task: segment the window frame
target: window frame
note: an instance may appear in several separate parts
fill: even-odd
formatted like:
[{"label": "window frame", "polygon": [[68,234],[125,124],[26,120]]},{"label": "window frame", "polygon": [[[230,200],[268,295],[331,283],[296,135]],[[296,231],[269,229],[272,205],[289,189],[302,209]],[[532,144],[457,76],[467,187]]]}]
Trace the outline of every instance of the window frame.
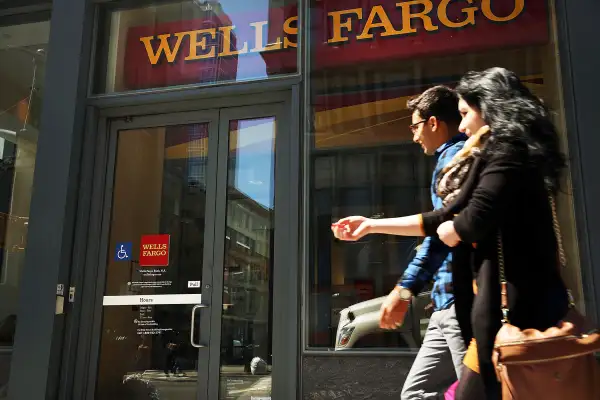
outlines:
[{"label": "window frame", "polygon": [[110,25],[110,13],[121,10],[141,9],[148,6],[178,3],[187,0],[83,0],[92,2],[95,6],[94,38],[92,45],[87,94],[88,98],[105,99],[140,94],[157,94],[175,92],[182,92],[201,89],[223,89],[235,88],[241,85],[254,84],[262,85],[283,82],[293,79],[300,80],[302,76],[302,60],[304,49],[303,30],[299,28],[303,26],[305,17],[304,10],[305,5],[309,0],[297,0],[299,34],[298,35],[298,45],[296,53],[297,61],[297,69],[296,73],[283,74],[261,79],[248,79],[240,81],[186,84],[145,89],[140,89],[112,92],[101,91],[96,89],[105,87],[106,76],[98,73],[99,65],[104,65],[108,53],[107,51],[110,41],[107,35]]}]

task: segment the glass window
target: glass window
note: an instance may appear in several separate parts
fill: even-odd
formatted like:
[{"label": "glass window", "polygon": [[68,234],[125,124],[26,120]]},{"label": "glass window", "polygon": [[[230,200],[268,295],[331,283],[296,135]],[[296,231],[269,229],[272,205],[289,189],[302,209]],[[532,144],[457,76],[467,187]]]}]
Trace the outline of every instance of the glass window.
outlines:
[{"label": "glass window", "polygon": [[49,37],[50,21],[0,27],[0,100],[0,398],[6,398],[7,394],[6,390],[17,318],[17,305],[19,293],[19,280],[25,257],[30,204],[41,113],[41,106],[44,90],[46,51]]},{"label": "glass window", "polygon": [[[310,134],[309,214],[305,216],[309,228],[307,277],[309,281],[308,316],[308,345],[312,348],[332,348],[339,351],[377,347],[419,348],[429,320],[430,285],[414,300],[403,326],[392,332],[385,332],[378,328],[379,306],[413,258],[420,239],[371,234],[359,242],[343,242],[333,239],[330,223],[347,215],[390,217],[408,215],[432,209],[429,190],[435,159],[423,155],[420,147],[412,143],[411,117],[406,108],[407,100],[436,84],[455,85],[465,72],[499,66],[515,71],[529,87],[556,111],[556,124],[565,136],[564,119],[555,33],[554,4],[545,0],[446,0],[382,1],[352,0],[323,1],[311,0],[309,113],[312,121]],[[578,298],[582,298],[580,276],[571,196],[565,194],[559,200],[560,216],[571,267],[564,276]]]},{"label": "glass window", "polygon": [[298,35],[297,0],[228,0],[214,1],[192,0],[132,9],[105,9],[105,23],[100,31],[99,62],[96,69],[98,74],[95,93],[103,93],[191,84],[206,84],[261,79],[297,72],[297,51]]}]

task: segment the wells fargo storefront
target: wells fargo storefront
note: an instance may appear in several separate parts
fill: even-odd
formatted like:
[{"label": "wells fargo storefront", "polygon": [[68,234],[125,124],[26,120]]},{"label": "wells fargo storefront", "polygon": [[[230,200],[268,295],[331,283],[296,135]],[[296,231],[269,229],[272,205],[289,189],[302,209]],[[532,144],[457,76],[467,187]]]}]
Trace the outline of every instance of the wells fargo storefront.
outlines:
[{"label": "wells fargo storefront", "polygon": [[427,321],[427,293],[415,300],[406,323],[396,331],[381,331],[373,318],[373,304],[390,290],[414,254],[417,239],[376,236],[352,244],[333,241],[329,229],[331,221],[348,214],[399,216],[426,210],[432,162],[411,141],[406,100],[435,84],[454,85],[465,71],[500,66],[513,70],[553,108],[571,164],[559,205],[570,265],[564,274],[580,305],[591,317],[598,317],[599,250],[588,244],[600,238],[599,214],[594,207],[600,196],[592,171],[599,166],[597,135],[592,135],[600,58],[586,46],[591,37],[581,29],[593,25],[599,10],[595,1],[536,0],[366,0],[56,1],[0,2],[0,206],[2,241],[0,296],[0,398],[24,399],[307,399],[398,398],[402,382],[419,347]]}]

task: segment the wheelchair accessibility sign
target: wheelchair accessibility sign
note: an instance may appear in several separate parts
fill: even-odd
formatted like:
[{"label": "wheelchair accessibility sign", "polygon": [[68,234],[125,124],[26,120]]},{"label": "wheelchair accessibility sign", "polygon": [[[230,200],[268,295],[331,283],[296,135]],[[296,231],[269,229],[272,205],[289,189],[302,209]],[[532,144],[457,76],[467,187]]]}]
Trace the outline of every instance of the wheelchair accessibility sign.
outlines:
[{"label": "wheelchair accessibility sign", "polygon": [[121,242],[116,244],[115,252],[115,256],[114,260],[117,261],[127,261],[131,260],[132,248],[132,243],[130,242]]}]

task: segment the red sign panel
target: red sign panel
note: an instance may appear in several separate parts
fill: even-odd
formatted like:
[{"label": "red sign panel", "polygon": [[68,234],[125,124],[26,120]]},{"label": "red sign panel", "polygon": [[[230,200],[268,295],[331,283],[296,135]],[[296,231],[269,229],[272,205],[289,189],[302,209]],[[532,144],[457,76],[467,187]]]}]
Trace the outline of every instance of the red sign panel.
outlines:
[{"label": "red sign panel", "polygon": [[[462,1],[440,0],[321,0],[311,8],[310,42],[311,68],[317,70],[384,61],[472,53],[503,47],[541,45],[549,41],[548,0],[466,0]],[[263,52],[269,70],[275,71],[288,68],[296,62],[296,52]],[[275,31],[281,28],[273,26]]]},{"label": "red sign panel", "polygon": [[151,267],[168,266],[169,262],[170,235],[163,234],[161,235],[146,235],[141,237],[140,254],[140,266]]},{"label": "red sign panel", "polygon": [[[161,87],[185,84],[208,83],[253,79],[296,71],[297,62],[295,57],[297,37],[297,7],[271,8],[268,13],[257,10],[253,7],[227,14],[221,7],[215,5],[200,18],[133,27],[128,28],[127,35],[124,68],[125,88],[130,89]],[[269,50],[290,58],[286,62],[287,67],[280,66],[278,70],[268,70],[268,65],[262,57]],[[284,32],[289,32],[284,40]]]},{"label": "red sign panel", "polygon": [[[393,60],[470,53],[502,47],[539,45],[547,43],[549,35],[547,0],[467,0],[463,1],[437,0],[321,0],[312,4],[310,20],[310,51],[313,70]],[[258,13],[246,10],[227,15],[223,12],[208,14],[205,18],[130,28],[127,34],[125,64],[125,83],[129,89],[165,86],[180,84],[256,78],[296,71],[298,32],[297,5],[269,9],[268,20],[262,20]]]}]

